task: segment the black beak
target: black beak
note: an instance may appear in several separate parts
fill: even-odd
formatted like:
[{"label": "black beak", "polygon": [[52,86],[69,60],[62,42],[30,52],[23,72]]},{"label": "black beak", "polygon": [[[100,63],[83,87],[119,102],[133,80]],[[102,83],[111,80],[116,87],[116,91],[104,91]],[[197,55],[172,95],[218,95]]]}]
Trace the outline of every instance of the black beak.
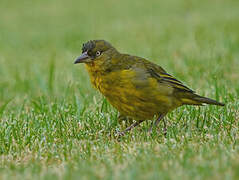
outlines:
[{"label": "black beak", "polygon": [[74,64],[80,63],[84,63],[86,59],[87,61],[87,59],[91,57],[86,53],[88,52],[83,52],[85,53],[82,53],[80,57],[79,57],[75,60]]}]

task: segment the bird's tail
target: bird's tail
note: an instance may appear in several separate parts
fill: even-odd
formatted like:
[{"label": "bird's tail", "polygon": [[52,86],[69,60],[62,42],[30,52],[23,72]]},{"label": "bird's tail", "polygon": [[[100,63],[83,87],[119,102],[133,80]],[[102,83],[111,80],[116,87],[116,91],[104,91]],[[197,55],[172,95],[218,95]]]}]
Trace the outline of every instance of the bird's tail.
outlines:
[{"label": "bird's tail", "polygon": [[209,98],[197,95],[198,94],[192,94],[194,95],[189,98],[184,98],[182,99],[184,104],[195,105],[200,105],[209,104],[213,105],[224,106],[225,104]]}]

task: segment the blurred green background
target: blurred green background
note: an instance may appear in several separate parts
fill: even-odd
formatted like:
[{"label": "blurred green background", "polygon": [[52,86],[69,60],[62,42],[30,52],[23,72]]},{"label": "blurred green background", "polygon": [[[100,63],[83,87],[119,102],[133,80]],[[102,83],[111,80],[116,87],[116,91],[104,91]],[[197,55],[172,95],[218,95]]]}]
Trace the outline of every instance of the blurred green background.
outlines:
[{"label": "blurred green background", "polygon": [[[120,179],[145,178],[156,179],[160,178],[205,179],[231,179],[239,177],[238,115],[239,77],[239,0],[170,0],[166,1],[150,0],[146,1],[112,0],[91,1],[73,0],[68,1],[58,0],[38,0],[34,1],[26,0],[0,0],[0,161],[0,178],[24,178],[28,179],[75,178],[82,177],[82,179],[97,178]],[[109,132],[113,134],[115,129],[122,128],[116,123],[117,112],[91,87],[87,73],[82,65],[73,65],[75,58],[81,54],[81,47],[84,42],[94,39],[103,39],[109,41],[121,52],[144,57],[164,67],[169,72],[200,94],[228,103],[224,109],[210,106],[202,108],[183,107],[169,115],[168,119],[170,126],[167,137],[163,137],[159,132],[154,132],[153,137],[146,137],[147,122],[127,136],[119,143],[108,136]]]}]

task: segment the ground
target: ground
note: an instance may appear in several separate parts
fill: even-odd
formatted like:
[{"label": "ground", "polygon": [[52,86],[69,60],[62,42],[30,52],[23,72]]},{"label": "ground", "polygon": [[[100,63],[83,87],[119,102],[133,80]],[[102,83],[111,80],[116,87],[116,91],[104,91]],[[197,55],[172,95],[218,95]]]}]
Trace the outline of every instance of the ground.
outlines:
[{"label": "ground", "polygon": [[[238,101],[239,93],[239,0],[216,0],[212,1],[180,0],[159,1],[155,0],[141,1],[116,0],[86,1],[72,0],[68,1],[46,0],[29,1],[29,0],[13,1],[1,0],[0,14],[0,179],[161,179],[239,179],[239,105]],[[147,58],[165,68],[167,72],[173,75],[200,94],[226,103],[225,107],[208,106],[200,107],[184,106],[167,115],[168,130],[167,137],[162,136],[163,124],[160,124],[159,129],[154,129],[152,136],[147,136],[147,129],[150,125],[150,121],[146,122],[118,141],[113,135],[122,128],[117,122],[117,113],[97,91],[93,89],[83,65],[73,65],[75,58],[81,54],[82,43],[92,39],[104,39],[112,43],[119,51]]]}]

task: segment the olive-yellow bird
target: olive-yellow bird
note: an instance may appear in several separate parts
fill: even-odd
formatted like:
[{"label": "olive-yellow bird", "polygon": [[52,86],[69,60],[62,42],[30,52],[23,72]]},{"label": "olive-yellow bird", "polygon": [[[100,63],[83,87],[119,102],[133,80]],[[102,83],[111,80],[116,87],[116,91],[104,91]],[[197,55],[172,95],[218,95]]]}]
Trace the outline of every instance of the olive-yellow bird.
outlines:
[{"label": "olive-yellow bird", "polygon": [[208,98],[200,96],[169,74],[161,67],[143,58],[126,54],[119,53],[109,42],[102,40],[93,40],[83,44],[82,55],[76,59],[75,64],[80,63],[85,63],[88,72],[90,76],[91,82],[95,88],[99,90],[106,98],[123,116],[132,118],[136,121],[130,126],[120,133],[122,135],[145,120],[151,120],[154,116],[158,116],[156,120],[150,127],[149,132],[151,132],[154,124],[156,127],[166,114],[174,109],[183,105],[199,105],[208,104],[224,106],[224,104]]}]

